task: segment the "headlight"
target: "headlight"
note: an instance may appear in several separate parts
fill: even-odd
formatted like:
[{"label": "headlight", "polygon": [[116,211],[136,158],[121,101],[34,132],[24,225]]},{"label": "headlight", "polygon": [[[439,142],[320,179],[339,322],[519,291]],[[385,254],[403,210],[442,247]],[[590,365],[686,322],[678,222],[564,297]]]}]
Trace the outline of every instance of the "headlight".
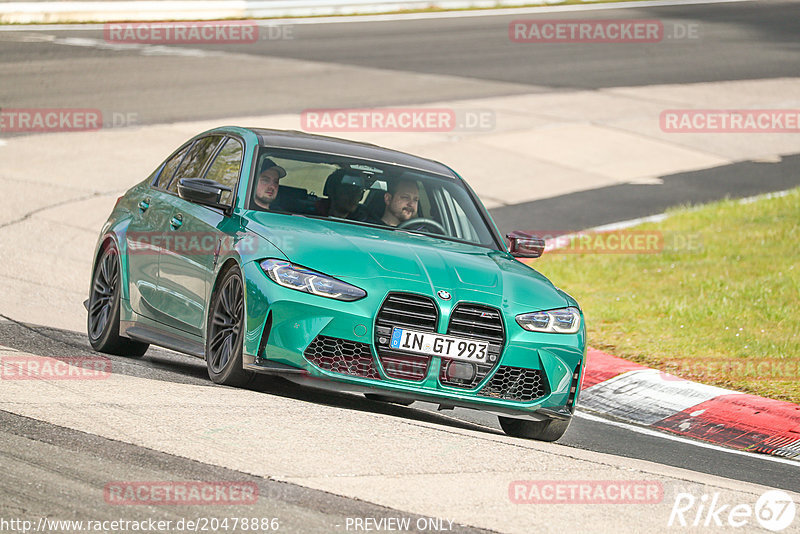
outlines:
[{"label": "headlight", "polygon": [[345,301],[354,301],[367,295],[364,290],[318,272],[298,266],[282,260],[266,259],[260,263],[263,270],[274,282],[284,287],[324,297]]},{"label": "headlight", "polygon": [[581,325],[580,313],[578,309],[574,307],[566,308],[523,314],[516,316],[516,320],[521,327],[530,331],[540,332],[572,334],[577,333]]}]

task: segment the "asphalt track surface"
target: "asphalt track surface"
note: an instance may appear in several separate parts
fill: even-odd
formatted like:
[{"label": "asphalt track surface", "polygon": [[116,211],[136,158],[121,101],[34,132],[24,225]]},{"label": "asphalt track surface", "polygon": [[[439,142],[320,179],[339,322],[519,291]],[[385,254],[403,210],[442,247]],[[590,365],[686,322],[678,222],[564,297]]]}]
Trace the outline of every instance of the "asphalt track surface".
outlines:
[{"label": "asphalt track surface", "polygon": [[[287,41],[274,42],[258,52],[266,55],[432,74],[447,75],[536,86],[549,89],[593,89],[610,87],[701,82],[781,77],[796,74],[800,7],[797,3],[773,2],[749,2],[740,4],[627,9],[623,11],[586,12],[418,21],[410,31],[407,23],[381,24],[364,23],[348,25],[348,35],[344,36],[336,24],[297,29],[298,47]],[[664,24],[666,40],[651,47],[634,44],[613,45],[585,43],[533,44],[513,43],[506,37],[509,22],[519,19],[545,20],[658,19]],[[682,28],[697,27],[698,39],[680,39]]]},{"label": "asphalt track surface", "polygon": [[[234,506],[225,510],[225,517],[253,517],[278,519],[281,532],[325,534],[345,530],[348,518],[358,517],[383,518],[398,517],[399,512],[383,507],[288,483],[278,482],[97,436],[60,427],[33,419],[0,411],[0,458],[4,467],[0,490],[0,517],[45,517],[73,520],[114,521],[122,518],[129,521],[168,520],[175,524],[182,519],[193,520],[211,515],[198,516],[196,506],[186,505],[171,506],[154,514],[150,507],[128,507],[122,512],[117,505],[97,505],[97,489],[112,481],[128,480],[133,470],[145,480],[204,480],[225,481],[258,486],[258,499],[256,505]],[[453,524],[452,529],[459,532],[478,533],[488,531],[467,526]],[[416,522],[421,516],[403,512],[402,516]],[[71,531],[52,527],[44,532]]]},{"label": "asphalt track surface", "polygon": [[671,207],[696,205],[726,198],[744,198],[770,192],[787,190],[800,185],[800,156],[793,155],[776,162],[742,162],[714,168],[659,177],[664,183],[658,185],[622,184],[588,190],[560,196],[496,208],[489,211],[500,230],[520,229],[549,232],[553,235],[611,224],[661,213]]},{"label": "asphalt track surface", "polygon": [[[139,124],[298,112],[309,108],[407,105],[456,99],[666,83],[690,83],[796,76],[800,69],[800,3],[777,1],[581,12],[538,15],[296,25],[272,32],[278,37],[244,45],[221,44],[168,47],[210,55],[199,58],[177,56],[163,49],[144,51],[134,48],[103,48],[103,31],[39,29],[35,31],[0,32],[0,107],[91,107],[114,113],[135,113]],[[661,177],[663,186],[625,184],[496,209],[492,213],[502,232],[514,229],[570,231],[650,215],[672,206],[788,189],[800,184],[799,159],[794,157],[771,163],[745,162],[718,168]],[[648,44],[527,44],[510,42],[506,35],[509,23],[519,18],[544,20],[625,19],[661,20],[667,28],[695,26],[699,38]]]},{"label": "asphalt track surface", "polygon": [[[34,107],[46,100],[51,107],[80,106],[88,100],[101,109],[136,110],[143,124],[295,111],[314,107],[412,104],[449,99],[593,88],[796,76],[800,69],[800,4],[785,2],[744,3],[626,10],[625,18],[660,19],[700,25],[701,40],[648,47],[628,45],[528,45],[509,43],[503,31],[514,16],[383,23],[348,23],[294,27],[292,41],[268,41],[242,47],[216,47],[223,55],[209,57],[206,69],[176,55],[142,56],[139,52],[36,41],[37,31],[0,34],[0,106]],[[80,516],[75,497],[63,494],[66,487],[80,495],[97,482],[122,477],[133,465],[147,469],[151,480],[194,477],[242,480],[245,475],[3,412],[0,416],[0,455],[5,475],[0,483],[0,516],[34,513]],[[746,163],[664,177],[664,185],[619,185],[493,210],[500,228],[518,227],[520,212],[533,213],[533,228],[578,229],[658,213],[671,206],[787,189],[800,183],[800,158],[794,155],[776,163]],[[560,445],[634,458],[800,492],[800,467],[709,449],[577,417]],[[267,496],[262,513],[300,518],[286,531],[329,532],[346,516],[391,516],[389,509],[289,484],[279,484],[252,477]],[[405,408],[379,404],[350,395],[326,393],[290,385],[278,380],[264,380],[255,387],[266,394],[432,422],[447,428],[470,428],[496,434],[500,430],[493,417],[466,411],[436,413],[427,406]],[[38,355],[91,354],[84,334],[0,321],[0,344]],[[151,379],[211,386],[202,361],[153,348],[142,360],[121,360],[115,371]],[[393,71],[389,78],[341,76],[333,71],[341,65]],[[101,31],[44,31],[62,38],[102,39]],[[270,69],[241,73],[249,55],[273,61]],[[613,11],[540,17],[545,18],[615,18]],[[309,60],[320,67],[310,74],[280,59]],[[437,83],[401,85],[402,78],[428,75]],[[36,62],[59,65],[44,78]],[[69,469],[59,458],[69,455]]]},{"label": "asphalt track surface", "polygon": [[[520,16],[501,16],[385,22],[341,23],[291,26],[289,37],[246,44],[191,45],[181,48],[222,53],[220,57],[204,57],[202,63],[156,50],[144,57],[137,49],[101,49],[75,39],[103,40],[103,30],[79,31],[38,30],[34,32],[0,32],[0,106],[35,107],[46,101],[57,107],[79,106],[138,113],[140,124],[303,111],[307,108],[396,105],[485,96],[597,88],[772,78],[795,76],[800,72],[800,2],[741,2],[741,3],[547,14],[521,17],[527,19],[657,19],[668,25],[697,26],[698,39],[669,40],[648,44],[594,44],[590,43],[536,44],[512,43],[508,38],[508,24]],[[44,34],[74,40],[61,46],[36,39]],[[387,75],[358,70],[337,74],[341,67],[377,69]],[[287,64],[286,59],[304,60],[310,64]]]},{"label": "asphalt track surface", "polygon": [[[559,441],[560,445],[644,460],[787,490],[800,492],[800,466],[773,462],[762,456],[735,454],[639,433],[633,428],[610,427],[604,423],[579,416],[574,419],[564,437]],[[435,422],[445,430],[449,427],[478,429],[490,433],[501,433],[496,417],[465,409],[437,413],[434,405],[417,403],[408,408],[369,401],[358,395],[334,393],[296,385],[278,378],[263,377],[253,388],[266,394],[284,396],[302,401],[389,414],[399,417]],[[214,387],[208,379],[204,361],[152,347],[141,360],[110,355],[114,372],[151,379]],[[6,346],[43,356],[89,356],[95,354],[89,346],[85,334],[32,325],[22,325],[10,321],[0,323],[0,338]],[[59,434],[51,425],[30,420],[23,426],[20,416],[0,412],[0,418],[18,422],[7,427],[7,433],[16,433],[14,429],[39,428],[37,435]],[[138,454],[148,458],[168,456],[126,444],[125,450],[139,449]],[[353,516],[353,509],[346,509],[341,517]],[[86,440],[103,438],[82,436]],[[300,489],[292,489],[299,495],[303,494]],[[268,489],[268,494],[273,494],[275,489]],[[365,508],[362,512],[373,512]]]}]

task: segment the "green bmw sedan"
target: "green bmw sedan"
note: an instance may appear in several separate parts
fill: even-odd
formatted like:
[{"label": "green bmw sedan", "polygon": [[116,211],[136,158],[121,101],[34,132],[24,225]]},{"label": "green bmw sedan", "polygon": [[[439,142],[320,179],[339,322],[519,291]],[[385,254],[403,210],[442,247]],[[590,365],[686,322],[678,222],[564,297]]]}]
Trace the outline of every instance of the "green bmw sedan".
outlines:
[{"label": "green bmw sedan", "polygon": [[198,135],[180,146],[148,177],[121,196],[101,231],[93,259],[87,322],[89,342],[97,351],[141,357],[151,343],[205,359],[211,380],[222,385],[245,386],[259,373],[279,375],[303,385],[363,393],[372,399],[407,404],[418,401],[436,403],[443,409],[462,407],[496,413],[506,434],[552,442],[564,434],[575,409],[586,351],[585,324],[578,302],[520,259],[541,256],[545,243],[535,235],[512,231],[505,242],[479,198],[456,172],[441,163],[373,145],[298,132],[224,126]]}]

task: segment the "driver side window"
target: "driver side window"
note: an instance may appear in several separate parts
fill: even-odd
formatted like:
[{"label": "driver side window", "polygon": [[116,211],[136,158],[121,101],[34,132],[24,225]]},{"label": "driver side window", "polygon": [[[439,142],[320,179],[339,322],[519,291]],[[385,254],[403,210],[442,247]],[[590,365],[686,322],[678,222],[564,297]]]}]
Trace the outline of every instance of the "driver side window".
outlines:
[{"label": "driver side window", "polygon": [[166,190],[170,183],[171,179],[184,157],[186,153],[191,145],[186,145],[171,158],[165,164],[159,176],[156,188]]},{"label": "driver side window", "polygon": [[216,181],[223,185],[230,187],[231,191],[222,193],[220,202],[230,206],[239,180],[243,156],[243,146],[239,140],[232,138],[227,138],[207,172],[204,178]]},{"label": "driver side window", "polygon": [[197,140],[188,151],[169,186],[168,191],[176,195],[178,183],[181,178],[199,178],[208,160],[214,153],[223,136],[209,136]]}]

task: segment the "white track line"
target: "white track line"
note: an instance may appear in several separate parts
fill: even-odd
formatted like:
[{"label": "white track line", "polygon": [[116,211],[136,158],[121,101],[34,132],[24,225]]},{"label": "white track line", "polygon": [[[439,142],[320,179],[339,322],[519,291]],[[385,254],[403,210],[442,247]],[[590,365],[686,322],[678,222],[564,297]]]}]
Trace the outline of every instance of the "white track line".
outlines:
[{"label": "white track line", "polygon": [[[256,21],[260,26],[291,25],[307,25],[364,22],[384,22],[431,19],[449,19],[491,16],[528,15],[548,13],[595,11],[618,9],[629,9],[655,7],[677,7],[681,6],[747,2],[754,0],[645,0],[628,2],[568,5],[559,5],[517,8],[482,9],[467,11],[452,11],[373,15],[358,15],[348,16],[275,19],[260,20]],[[89,30],[102,30],[105,24],[77,24],[60,24],[0,25],[0,32],[31,31],[46,30],[50,31]],[[204,7],[202,2],[165,2],[161,6],[175,4],[177,12]],[[76,2],[57,2],[56,5],[63,9],[70,4],[80,4]],[[35,2],[36,9],[43,9],[50,3]],[[164,19],[169,21],[169,13],[164,12]],[[5,6],[7,11],[11,3]]]},{"label": "white track line", "polygon": [[589,413],[579,407],[575,414],[576,417],[617,427],[653,437],[666,439],[703,448],[710,449],[725,453],[737,455],[759,460],[763,460],[790,465],[796,467],[800,467],[800,461],[764,454],[733,449],[697,440],[682,437],[660,430],[655,430],[644,427],[633,425],[612,420]]},{"label": "white track line", "polygon": [[[625,229],[647,223],[661,222],[667,219],[670,215],[665,213],[655,215],[626,220],[595,227],[578,232],[563,235],[552,238],[546,240],[546,251],[556,250],[568,246],[572,239],[579,238],[584,235],[600,232],[611,232]],[[793,189],[768,193],[738,199],[738,204],[747,204],[762,200],[784,197],[791,193]],[[689,209],[694,210],[704,207],[704,205],[698,205]]]},{"label": "white track line", "polygon": [[[595,227],[585,231],[588,232],[593,232],[612,231],[619,230],[651,222],[660,222],[668,218],[670,214],[664,213],[656,215],[627,220]],[[757,201],[784,197],[791,193],[793,189],[781,191],[761,194],[749,197],[738,199],[738,204],[748,204]],[[690,210],[695,210],[703,208],[705,204],[691,207]]]}]

